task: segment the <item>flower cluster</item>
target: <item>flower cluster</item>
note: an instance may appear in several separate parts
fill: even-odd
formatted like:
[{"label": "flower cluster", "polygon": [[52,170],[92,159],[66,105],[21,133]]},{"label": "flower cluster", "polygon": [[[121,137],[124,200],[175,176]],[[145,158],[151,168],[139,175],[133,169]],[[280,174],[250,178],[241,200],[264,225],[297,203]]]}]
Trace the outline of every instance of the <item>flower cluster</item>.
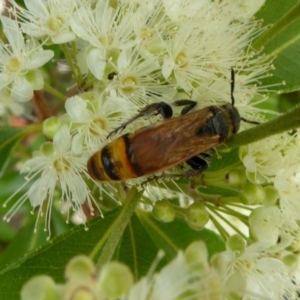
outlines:
[{"label": "flower cluster", "polygon": [[[58,284],[50,277],[46,275],[41,275],[31,278],[23,287],[21,293],[21,300],[35,300],[43,299],[46,295],[52,299],[120,299],[124,300],[163,299],[203,299],[207,300],[236,299],[283,299],[287,298],[292,299],[297,295],[297,286],[289,279],[293,272],[291,268],[273,258],[268,258],[259,247],[255,246],[245,250],[242,240],[237,235],[228,241],[228,251],[215,255],[209,262],[208,253],[203,241],[192,242],[185,251],[179,251],[176,257],[158,272],[149,271],[147,275],[135,283],[130,269],[125,265],[116,261],[110,262],[97,271],[93,263],[88,257],[82,256],[74,257],[67,265],[65,271],[66,283]],[[152,265],[153,270],[164,253],[159,253],[157,259]]]},{"label": "flower cluster", "polygon": [[[35,91],[45,89],[64,101],[64,110],[55,110],[52,115],[41,123],[40,129],[47,141],[21,166],[21,173],[26,175],[26,183],[31,187],[9,210],[4,219],[9,220],[28,198],[33,209],[38,207],[38,218],[45,214],[45,229],[50,233],[52,208],[58,204],[68,208],[80,215],[82,222],[87,221],[82,205],[86,204],[93,215],[96,206],[100,210],[95,194],[91,192],[91,186],[118,202],[122,185],[90,182],[86,164],[89,156],[106,145],[108,134],[138,113],[145,105],[163,101],[169,104],[181,99],[192,99],[197,102],[197,109],[230,101],[231,69],[235,71],[235,105],[244,119],[264,121],[264,112],[257,105],[265,99],[265,87],[259,86],[261,79],[268,76],[273,66],[271,60],[252,48],[252,41],[263,32],[260,22],[251,18],[259,6],[247,7],[241,1],[237,4],[227,0],[176,1],[92,0],[24,0],[25,8],[20,6],[13,0],[9,0],[11,6],[7,11],[7,16],[0,17],[7,43],[0,41],[0,117],[29,114],[28,105]],[[167,299],[161,287],[171,277],[176,288],[172,299],[190,293],[196,293],[195,298],[212,299],[211,292],[217,300],[223,294],[243,295],[248,292],[269,298],[267,291],[274,290],[274,295],[283,296],[294,289],[291,276],[296,259],[293,255],[299,250],[300,229],[298,223],[300,216],[299,136],[297,131],[278,135],[240,148],[234,163],[221,169],[208,171],[192,183],[181,184],[166,182],[155,182],[147,187],[142,199],[153,208],[153,216],[163,222],[172,222],[176,216],[184,217],[191,228],[199,230],[211,222],[227,242],[228,249],[214,260],[223,267],[219,273],[205,265],[199,275],[190,271],[182,253],[159,274],[133,285],[128,299],[143,298],[142,293],[151,292],[155,299]],[[52,59],[57,48],[61,50],[73,76],[77,94],[67,97],[48,85],[41,68]],[[150,123],[148,119],[141,118],[129,125],[128,131],[133,131]],[[222,188],[228,191],[223,197],[201,188],[201,186]],[[242,291],[226,289],[238,280],[241,280]],[[175,191],[181,205],[174,205],[167,199],[173,197]],[[49,289],[56,290],[54,282],[47,278]],[[98,282],[86,283],[98,291]],[[201,278],[201,290],[195,283],[197,278]],[[246,129],[250,125],[241,121],[241,127]],[[11,201],[19,191],[15,192],[4,205]],[[277,284],[280,277],[285,286]],[[87,273],[95,274],[92,266]],[[226,157],[226,152],[221,150],[219,154]],[[178,278],[185,278],[176,285]],[[173,272],[174,267],[182,273]],[[241,223],[232,221],[232,216]],[[233,230],[239,234],[231,236]],[[212,280],[206,284],[205,278]],[[133,184],[139,181],[128,181]]]},{"label": "flower cluster", "polygon": [[[261,118],[251,100],[258,91],[257,79],[267,75],[272,66],[264,57],[251,51],[251,40],[261,32],[258,21],[246,21],[238,18],[235,10],[225,1],[207,1],[186,3],[182,1],[173,4],[168,1],[147,2],[138,4],[133,1],[120,1],[113,4],[107,0],[99,1],[95,4],[90,1],[25,1],[26,8],[20,7],[15,1],[11,0],[12,7],[8,10],[15,20],[2,16],[1,20],[9,44],[1,43],[1,85],[0,90],[18,103],[30,100],[33,90],[44,88],[49,90],[43,79],[43,75],[39,68],[52,58],[54,54],[52,50],[45,50],[48,45],[59,45],[65,55],[79,90],[77,95],[66,99],[64,115],[58,112],[43,122],[43,134],[54,142],[46,142],[30,161],[26,162],[21,171],[27,174],[28,181],[33,183],[28,191],[11,209],[6,218],[7,220],[28,197],[33,207],[39,206],[39,216],[43,214],[42,203],[47,200],[46,217],[46,228],[49,229],[49,218],[56,188],[61,189],[61,203],[66,203],[77,212],[86,200],[92,210],[93,198],[82,176],[87,173],[83,165],[89,155],[105,145],[107,135],[146,104],[162,100],[170,104],[177,99],[194,99],[200,108],[212,103],[218,104],[230,101],[230,69],[234,67],[236,76],[236,105],[243,116]],[[16,106],[1,100],[2,105],[13,113],[17,114]],[[146,120],[139,120],[129,129],[132,130],[146,124]],[[60,141],[67,141],[63,147]]]},{"label": "flower cluster", "polygon": [[234,291],[232,285],[225,287],[222,283],[220,274],[216,268],[208,266],[207,251],[203,242],[197,242],[189,246],[185,253],[179,252],[176,258],[172,261],[159,272],[155,274],[151,272],[145,277],[134,284],[133,275],[127,266],[117,262],[111,262],[107,264],[98,272],[90,259],[84,256],[74,257],[68,264],[65,271],[66,283],[62,285],[56,284],[50,276],[41,275],[33,278],[25,284],[21,292],[21,300],[31,299],[34,300],[42,299],[46,295],[51,295],[53,299],[69,298],[71,294],[73,299],[131,299],[179,299],[189,299],[193,294],[193,299],[222,299],[222,296],[229,292],[239,294],[243,289]]}]

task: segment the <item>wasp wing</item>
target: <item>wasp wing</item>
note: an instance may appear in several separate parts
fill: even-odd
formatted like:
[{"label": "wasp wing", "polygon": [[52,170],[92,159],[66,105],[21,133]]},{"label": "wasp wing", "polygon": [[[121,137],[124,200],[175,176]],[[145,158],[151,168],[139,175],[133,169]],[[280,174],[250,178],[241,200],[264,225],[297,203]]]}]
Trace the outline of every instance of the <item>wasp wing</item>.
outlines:
[{"label": "wasp wing", "polygon": [[130,146],[128,150],[131,162],[139,172],[141,174],[150,174],[165,170],[177,165],[207,150],[216,146],[220,143],[219,135],[215,135],[205,134],[197,135],[198,130],[205,125],[208,119],[212,117],[213,113],[207,108],[175,118],[165,120],[150,126],[142,128],[130,136]]}]

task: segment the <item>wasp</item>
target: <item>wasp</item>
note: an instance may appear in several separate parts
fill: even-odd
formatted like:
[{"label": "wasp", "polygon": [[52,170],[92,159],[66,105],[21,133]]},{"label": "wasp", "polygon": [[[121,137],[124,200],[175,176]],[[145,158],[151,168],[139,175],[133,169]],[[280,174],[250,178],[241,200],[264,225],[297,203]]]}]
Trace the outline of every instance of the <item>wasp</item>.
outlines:
[{"label": "wasp", "polygon": [[125,129],[127,125],[139,118],[153,114],[162,114],[163,120],[151,125],[142,128],[132,133],[127,133],[119,137],[91,156],[88,161],[87,166],[90,176],[97,181],[114,181],[125,180],[147,175],[152,175],[182,164],[184,162],[190,166],[190,169],[180,174],[180,177],[189,178],[197,175],[204,171],[209,165],[211,149],[219,145],[228,139],[232,135],[237,133],[239,129],[241,117],[234,105],[234,71],[232,68],[231,73],[231,103],[226,103],[220,106],[212,105],[196,111],[192,111],[198,102],[191,100],[179,100],[172,103],[176,106],[183,106],[180,116],[172,118],[173,112],[171,106],[165,102],[161,102],[148,105],[135,116],[111,132],[108,137],[116,133]]}]

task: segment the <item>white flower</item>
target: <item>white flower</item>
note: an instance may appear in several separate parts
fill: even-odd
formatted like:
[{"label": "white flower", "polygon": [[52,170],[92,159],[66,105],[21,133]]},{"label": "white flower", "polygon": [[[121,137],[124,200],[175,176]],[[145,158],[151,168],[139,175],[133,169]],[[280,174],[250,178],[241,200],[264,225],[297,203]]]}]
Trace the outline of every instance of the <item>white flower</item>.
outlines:
[{"label": "white flower", "polygon": [[94,47],[102,49],[117,49],[122,50],[133,46],[132,40],[133,34],[132,28],[133,24],[133,7],[124,5],[121,2],[115,10],[107,0],[98,1],[94,11],[90,6],[83,3],[74,16],[71,22],[72,27],[77,36],[83,40],[87,41]]},{"label": "white flower", "polygon": [[244,253],[240,254],[228,251],[222,252],[217,256],[224,265],[224,272],[223,276],[225,281],[231,276],[236,273],[245,278],[247,282],[247,287],[246,287],[248,298],[244,299],[263,299],[281,299],[283,294],[288,290],[292,289],[293,286],[291,270],[280,260],[276,258],[271,254],[266,251],[266,245],[263,243],[256,243],[247,247]]},{"label": "white flower", "polygon": [[43,88],[43,77],[41,72],[38,68],[42,66],[52,58],[54,54],[52,50],[43,50],[41,46],[32,40],[25,41],[17,21],[16,21],[3,16],[0,19],[3,25],[4,31],[10,45],[6,45],[0,40],[0,90],[6,87],[11,90],[11,94],[14,100],[19,101],[29,101],[33,95],[33,90],[38,90]]},{"label": "white flower", "polygon": [[224,285],[222,284],[220,274],[212,267],[201,270],[190,270],[183,253],[179,251],[178,255],[161,270],[153,274],[154,269],[158,261],[154,261],[154,265],[150,269],[147,276],[133,284],[133,275],[129,267],[120,262],[114,261],[107,263],[97,272],[93,261],[89,258],[82,255],[74,257],[67,265],[65,271],[65,283],[56,283],[51,277],[43,275],[36,276],[27,281],[21,290],[22,300],[35,300],[39,298],[32,291],[37,290],[39,295],[45,296],[56,295],[57,299],[96,299],[145,300],[173,300],[177,299],[186,300],[196,299],[207,300],[219,300],[224,299],[225,293]]},{"label": "white flower", "polygon": [[251,238],[255,241],[260,242],[265,244],[266,250],[269,244],[271,250],[280,249],[278,248],[284,249],[290,245],[293,241],[292,235],[296,235],[296,233],[299,229],[295,222],[288,221],[284,220],[284,216],[281,212],[279,208],[275,206],[270,206],[266,207],[259,207],[253,210],[249,217],[249,229]]},{"label": "white flower", "polygon": [[3,117],[10,113],[16,116],[23,114],[25,111],[25,109],[23,105],[17,102],[12,98],[8,89],[3,89],[1,90],[0,91],[0,117]]},{"label": "white flower", "polygon": [[[52,206],[55,199],[54,192],[57,187],[61,189],[61,205],[66,203],[73,211],[77,211],[85,222],[85,216],[81,206],[86,201],[90,208],[92,214],[93,212],[92,203],[94,200],[83,178],[83,174],[87,175],[86,170],[86,165],[87,157],[83,155],[75,155],[72,149],[73,143],[71,136],[67,127],[64,125],[55,135],[52,143],[48,142],[43,145],[40,151],[37,152],[32,159],[28,160],[22,167],[21,173],[27,173],[27,178],[28,182],[35,180],[29,189],[13,206],[8,212],[5,217],[8,222],[11,217],[19,206],[28,198],[33,208],[38,207],[38,218],[44,214],[42,204],[46,202],[45,230],[48,230],[50,235],[50,221]],[[5,202],[7,203],[14,195],[13,195]]]},{"label": "white flower", "polygon": [[[281,167],[277,172],[274,178],[274,188],[278,191],[279,197],[279,205],[282,212],[285,216],[286,220],[297,221],[297,223],[300,218],[300,203],[299,199],[300,191],[300,170],[299,163],[300,165],[299,138],[299,132],[295,132],[295,134],[285,134],[286,137],[283,141],[283,161]],[[284,142],[287,140],[288,138],[288,142]]]},{"label": "white flower", "polygon": [[233,13],[236,17],[236,19],[241,20],[249,20],[260,8],[265,2],[265,0],[254,0],[250,1],[244,0],[237,0],[236,2],[235,0],[235,5],[230,6],[229,8]]},{"label": "white flower", "polygon": [[300,196],[299,198],[300,192],[300,169],[298,164],[293,167],[285,169],[279,170],[274,180],[274,186],[277,190],[279,194],[280,198],[280,207],[283,213],[289,218],[295,220],[300,220]]},{"label": "white flower", "polygon": [[173,71],[178,85],[182,88],[187,91],[191,90],[194,86],[203,85],[207,86],[203,82],[209,82],[223,78],[228,76],[228,70],[233,67],[240,61],[248,61],[250,53],[244,53],[242,52],[249,42],[250,38],[258,32],[257,24],[253,22],[245,23],[231,22],[236,18],[230,10],[226,11],[226,7],[232,7],[227,1],[219,2],[201,1],[185,4],[179,1],[173,2],[165,0],[173,5],[167,4],[166,14],[172,15],[176,12],[176,20],[178,31],[173,30],[173,34],[166,41],[166,55],[162,67],[163,76],[168,79]]},{"label": "white flower", "polygon": [[230,102],[230,68],[235,69],[235,104],[243,116],[250,120],[254,115],[258,120],[262,111],[255,107],[256,102],[261,101],[261,97],[254,103],[250,102],[253,97],[264,88],[258,87],[260,79],[268,76],[268,72],[272,67],[271,63],[251,49],[251,40],[263,30],[259,26],[259,22],[255,21],[242,22],[237,20],[234,8],[229,1],[195,1],[186,3],[182,1],[164,1],[165,12],[175,24],[164,26],[170,30],[158,31],[157,35],[161,36],[160,51],[155,56],[161,65],[163,78],[169,83],[191,95],[193,100],[197,101],[202,107],[212,103]]},{"label": "white flower", "polygon": [[96,93],[87,93],[82,95],[82,98],[78,96],[75,96],[68,99],[65,104],[66,110],[74,126],[76,133],[75,138],[79,144],[76,151],[80,153],[82,146],[87,147],[90,153],[99,150],[100,146],[107,140],[107,136],[110,132],[121,124],[122,120],[128,119],[132,110],[132,106],[122,98],[111,96],[105,99]]},{"label": "white flower", "polygon": [[152,295],[153,299],[160,299],[164,300],[173,299],[179,298],[182,293],[186,290],[187,280],[189,276],[189,270],[188,266],[185,262],[183,253],[179,252],[176,258],[170,263],[161,270],[155,277],[155,281],[153,286]]},{"label": "white flower", "polygon": [[[138,105],[153,101],[172,101],[175,94],[184,90],[187,99],[192,98],[203,106],[203,102],[208,103],[228,102],[230,98],[230,69],[234,68],[236,72],[236,87],[235,91],[236,105],[241,110],[241,114],[247,118],[254,116],[259,119],[261,110],[255,107],[250,101],[260,90],[264,90],[257,86],[260,79],[267,76],[272,64],[253,51],[251,47],[251,40],[262,31],[257,21],[241,21],[236,16],[234,6],[228,1],[194,1],[190,2],[166,0],[157,4],[145,2],[138,5],[135,1],[124,1],[116,7],[110,2],[106,0],[98,2],[95,9],[84,4],[78,9],[71,22],[73,30],[80,39],[88,43],[81,50],[78,56],[78,60],[86,74],[86,67],[99,80],[103,81],[109,91],[129,100]],[[115,73],[114,79],[107,80],[107,75]],[[203,95],[204,88],[207,92]]]},{"label": "white flower", "polygon": [[33,37],[42,38],[46,38],[50,37],[53,43],[58,44],[70,42],[76,38],[70,27],[70,22],[77,4],[75,0],[35,0],[24,0],[27,10],[17,5],[17,3],[13,0],[9,0],[15,7],[19,17],[22,21],[21,25],[24,32]]},{"label": "white flower", "polygon": [[158,0],[156,4],[154,1],[148,2],[145,1],[141,3],[140,2],[135,12],[135,21],[133,25],[134,34],[140,48],[140,55],[145,58],[151,56],[155,56],[159,55],[162,50],[164,46],[164,41],[162,37],[167,37],[174,28],[170,28],[174,25],[170,20],[166,13],[162,2]]},{"label": "white flower", "polygon": [[181,300],[198,299],[208,300],[215,299],[223,299],[225,292],[224,286],[222,282],[221,274],[216,272],[215,268],[204,268],[200,270],[192,271],[186,261],[183,252],[179,251],[175,259],[174,259],[157,273],[153,274],[150,273],[146,278],[143,278],[133,286],[128,296],[123,299],[136,300],[136,299],[143,300],[150,299],[163,300],[183,299]]},{"label": "white flower", "polygon": [[[210,75],[204,70],[204,66],[206,63],[203,59],[206,53],[203,53],[203,44],[199,37],[200,31],[192,28],[194,24],[188,24],[190,26],[182,27],[176,32],[174,36],[165,43],[166,53],[163,60],[162,69],[162,74],[167,81],[171,82],[175,82],[178,87],[183,89],[187,92],[191,91],[193,87],[193,83],[197,82],[200,83],[202,79]],[[202,58],[202,54],[204,54]]]},{"label": "white flower", "polygon": [[131,7],[125,6],[119,3],[118,9],[111,8],[109,1],[105,0],[103,1],[98,1],[95,9],[93,10],[87,5],[82,5],[77,11],[74,17],[71,21],[72,28],[76,35],[85,41],[88,41],[90,45],[86,51],[85,50],[87,64],[91,72],[98,80],[102,80],[107,61],[111,59],[110,57],[116,55],[118,51],[131,47],[136,43],[133,39],[133,31],[134,15]]},{"label": "white flower", "polygon": [[200,15],[207,13],[206,9],[208,9],[211,3],[211,1],[209,0],[195,1],[188,2],[179,0],[180,1],[174,0],[162,0],[165,10],[166,14],[172,21],[177,22],[188,21],[188,19],[192,19],[199,16],[198,15],[200,12]]},{"label": "white flower", "polygon": [[144,105],[148,96],[154,99],[160,99],[160,95],[169,100],[174,94],[174,90],[170,86],[158,84],[158,79],[160,67],[158,63],[151,57],[147,57],[146,59],[142,59],[139,55],[139,47],[122,51],[118,58],[117,63],[115,67],[116,75],[113,80],[109,82],[106,89],[112,93],[117,93],[119,96],[129,100],[138,106]]},{"label": "white flower", "polygon": [[279,170],[284,167],[283,152],[287,145],[290,139],[289,135],[285,134],[281,134],[264,139],[254,143],[248,144],[250,145],[240,147],[239,152],[239,156],[243,163],[246,169],[246,174],[248,179],[252,182],[260,184],[268,182],[273,182],[274,179]]}]

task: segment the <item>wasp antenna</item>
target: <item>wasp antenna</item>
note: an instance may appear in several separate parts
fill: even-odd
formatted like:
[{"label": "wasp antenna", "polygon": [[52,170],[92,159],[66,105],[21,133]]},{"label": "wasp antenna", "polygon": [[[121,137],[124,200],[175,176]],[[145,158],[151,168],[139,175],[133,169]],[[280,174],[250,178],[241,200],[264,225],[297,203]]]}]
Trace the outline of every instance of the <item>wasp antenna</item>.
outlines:
[{"label": "wasp antenna", "polygon": [[232,105],[233,107],[235,103],[234,94],[233,96],[235,84],[235,73],[233,68],[231,68],[231,91],[230,93],[231,97]]}]

